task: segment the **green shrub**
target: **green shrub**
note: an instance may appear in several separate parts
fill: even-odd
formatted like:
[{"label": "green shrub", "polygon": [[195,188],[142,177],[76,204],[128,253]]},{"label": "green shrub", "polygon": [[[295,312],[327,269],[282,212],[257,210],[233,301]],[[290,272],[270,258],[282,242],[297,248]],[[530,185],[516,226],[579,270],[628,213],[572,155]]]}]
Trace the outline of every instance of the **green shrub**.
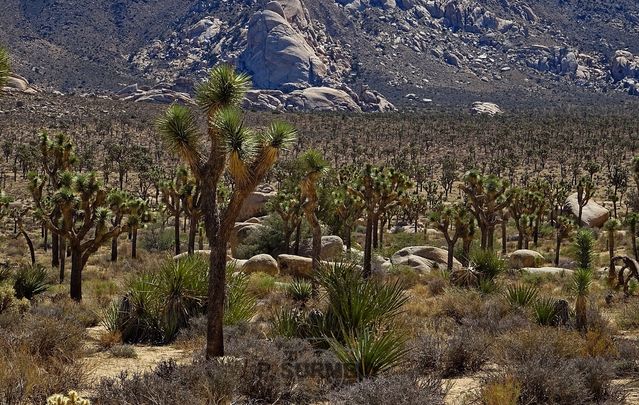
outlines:
[{"label": "green shrub", "polygon": [[557,315],[556,310],[556,305],[557,301],[552,298],[541,298],[536,300],[532,307],[533,309],[533,314],[536,321],[539,325],[546,326],[553,324]]},{"label": "green shrub", "polygon": [[387,331],[383,333],[376,333],[368,329],[354,332],[343,331],[341,340],[329,338],[328,343],[338,358],[347,369],[356,376],[358,380],[375,376],[400,364],[408,352],[406,345],[408,338],[405,334],[395,331]]},{"label": "green shrub", "polygon": [[289,297],[295,301],[303,302],[307,302],[311,298],[313,289],[312,283],[306,280],[296,279],[286,286],[286,292]]},{"label": "green shrub", "polygon": [[477,249],[471,253],[470,264],[471,267],[478,276],[480,281],[483,279],[493,280],[507,269],[507,266],[505,261],[493,251]]},{"label": "green shrub", "polygon": [[[124,343],[150,342],[157,343],[166,343],[172,341],[181,329],[187,326],[191,318],[205,313],[208,290],[208,261],[197,255],[175,260],[169,259],[161,267],[159,271],[147,271],[138,275],[130,282],[127,293],[117,302],[104,311],[102,323],[110,331],[120,331]],[[253,316],[255,308],[255,299],[248,291],[248,275],[236,271],[232,263],[227,268],[227,294],[224,319],[225,324],[230,325],[249,319]]]},{"label": "green shrub", "polygon": [[164,252],[173,251],[175,247],[175,243],[174,228],[167,228],[163,229],[159,227],[151,225],[145,231],[142,235],[140,243],[142,248],[150,252]]},{"label": "green shrub", "polygon": [[22,314],[28,311],[30,307],[29,301],[25,298],[21,299],[16,298],[14,289],[8,285],[4,285],[0,284],[0,314],[8,315],[9,314]]},{"label": "green shrub", "polygon": [[518,284],[516,285],[507,287],[505,295],[507,300],[512,306],[519,307],[527,307],[535,302],[539,291],[536,287],[528,285],[522,284]]},{"label": "green shrub", "polygon": [[46,291],[50,286],[46,269],[42,266],[38,265],[29,265],[20,267],[15,276],[14,287],[15,293],[17,298],[25,298],[29,300],[33,299],[37,295]]},{"label": "green shrub", "polygon": [[138,357],[134,347],[130,345],[125,344],[121,345],[115,345],[110,348],[109,352],[113,357],[122,358],[136,358]]},{"label": "green shrub", "polygon": [[593,253],[595,242],[595,238],[591,230],[587,229],[581,229],[575,236],[574,246],[577,263],[577,268],[588,269],[592,269],[593,265]]},{"label": "green shrub", "polygon": [[67,395],[57,394],[53,395],[47,399],[47,405],[90,405],[90,401],[81,397],[74,391],[69,391]]}]

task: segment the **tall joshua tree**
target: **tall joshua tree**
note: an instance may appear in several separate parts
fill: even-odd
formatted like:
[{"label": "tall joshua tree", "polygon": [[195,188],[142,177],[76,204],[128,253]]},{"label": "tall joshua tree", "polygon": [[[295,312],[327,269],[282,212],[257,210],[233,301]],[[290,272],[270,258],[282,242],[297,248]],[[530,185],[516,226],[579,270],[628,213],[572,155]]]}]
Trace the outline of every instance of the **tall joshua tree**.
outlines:
[{"label": "tall joshua tree", "polygon": [[47,180],[37,176],[31,176],[30,188],[35,204],[44,223],[53,233],[68,241],[71,257],[70,297],[76,301],[82,301],[82,272],[88,260],[101,246],[129,229],[129,220],[134,223],[135,219],[131,218],[122,225],[111,226],[110,217],[113,213],[109,210],[107,202],[108,194],[98,181],[94,173],[76,175],[70,172],[64,172],[60,177],[60,188],[55,190],[51,198],[53,202],[53,209],[58,209],[61,214],[61,221],[55,224],[43,203],[43,190]]},{"label": "tall joshua tree", "polygon": [[432,213],[431,220],[438,230],[442,232],[447,243],[448,252],[447,261],[447,270],[452,272],[455,245],[460,237],[462,238],[469,233],[473,227],[474,219],[465,206],[460,203],[449,206],[441,206]]},{"label": "tall joshua tree", "polygon": [[608,278],[611,285],[614,281],[616,276],[615,261],[613,260],[615,256],[614,252],[615,250],[615,232],[620,229],[621,225],[620,221],[614,218],[610,218],[604,225],[604,229],[607,234],[607,241],[609,252],[609,256],[610,260]]},{"label": "tall joshua tree", "polygon": [[181,251],[180,240],[180,218],[183,210],[182,203],[184,187],[188,180],[188,172],[186,168],[182,166],[177,169],[176,178],[172,181],[165,181],[160,184],[161,199],[165,209],[174,219],[174,233],[175,255],[179,255]]},{"label": "tall joshua tree", "polygon": [[[197,89],[197,103],[206,116],[208,141],[204,142],[195,114],[186,107],[172,105],[158,121],[158,128],[167,145],[187,163],[193,175],[199,182],[201,189],[204,226],[211,250],[209,264],[208,313],[206,358],[224,356],[223,333],[223,316],[225,301],[225,283],[227,246],[236,220],[245,199],[265,177],[277,160],[281,151],[296,138],[296,130],[286,123],[274,123],[264,132],[258,135],[245,126],[241,112],[238,107],[249,87],[249,77],[236,72],[232,66],[221,65],[212,69],[208,77]],[[218,199],[218,190],[225,174],[233,184],[228,203],[223,206]],[[205,151],[204,144],[210,145]]]},{"label": "tall joshua tree", "polygon": [[0,47],[0,88],[4,86],[7,80],[10,73],[10,65],[9,56],[7,52],[4,48]]},{"label": "tall joshua tree", "polygon": [[555,221],[556,235],[555,265],[555,266],[559,266],[561,244],[564,239],[568,237],[573,230],[574,226],[574,222],[571,218],[561,215],[556,217]]},{"label": "tall joshua tree", "polygon": [[506,193],[508,186],[507,182],[493,175],[483,175],[474,169],[465,174],[464,179],[464,184],[460,187],[469,200],[471,212],[476,218],[481,235],[481,248],[492,250],[493,247],[494,233],[495,226],[500,223],[500,212],[510,204],[510,198]]},{"label": "tall joshua tree", "polygon": [[320,264],[321,242],[321,228],[320,223],[317,217],[317,212],[319,208],[319,201],[317,188],[318,182],[323,173],[328,169],[328,165],[319,152],[313,150],[309,150],[303,154],[300,158],[301,165],[305,172],[305,174],[300,183],[301,194],[302,198],[302,207],[305,217],[311,228],[312,234],[312,266],[313,274],[317,274]]}]

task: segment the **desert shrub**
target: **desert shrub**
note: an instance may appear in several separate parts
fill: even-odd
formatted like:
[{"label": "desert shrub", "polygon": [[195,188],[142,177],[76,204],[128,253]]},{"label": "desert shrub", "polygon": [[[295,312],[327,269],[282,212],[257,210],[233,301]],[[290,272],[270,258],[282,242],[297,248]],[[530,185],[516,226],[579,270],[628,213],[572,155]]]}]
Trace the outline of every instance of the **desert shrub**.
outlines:
[{"label": "desert shrub", "polygon": [[50,300],[44,300],[32,308],[32,313],[44,317],[75,323],[85,327],[92,327],[97,326],[100,322],[100,315],[84,303],[79,303],[73,300],[66,294],[52,296]]},{"label": "desert shrub", "polygon": [[115,345],[110,348],[109,352],[113,357],[122,358],[136,358],[138,357],[134,347],[130,345],[124,344],[119,345]]},{"label": "desert shrub", "polygon": [[29,302],[26,298],[20,299],[16,298],[14,289],[8,285],[4,285],[0,284],[0,314],[7,316],[7,315],[12,314],[22,314],[29,310],[30,306]]},{"label": "desert shrub", "polygon": [[523,284],[516,284],[518,285],[508,286],[506,289],[505,295],[507,300],[512,306],[517,307],[527,307],[535,302],[536,299],[539,292],[538,289],[532,286]]},{"label": "desert shrub", "polygon": [[276,278],[268,274],[261,272],[255,272],[250,275],[249,282],[248,290],[251,294],[257,298],[263,298],[267,296],[271,292],[272,292],[276,285]]},{"label": "desert shrub", "polygon": [[427,377],[402,374],[390,374],[366,380],[344,387],[329,394],[330,402],[339,405],[351,404],[362,405],[408,404],[423,405],[438,405],[443,404],[446,391],[442,386],[442,380],[429,374]]},{"label": "desert shrub", "polygon": [[612,389],[611,382],[614,375],[610,366],[610,361],[602,357],[583,357],[583,342],[577,333],[568,332],[560,330],[536,328],[508,336],[499,343],[498,361],[508,374],[521,383],[520,403],[586,404],[603,400],[618,400],[620,393]]},{"label": "desert shrub", "polygon": [[57,394],[53,395],[47,399],[47,405],[90,405],[90,401],[79,396],[76,391],[69,391],[67,395],[61,394]]},{"label": "desert shrub", "polygon": [[182,403],[188,404],[207,403],[213,404],[230,402],[236,391],[240,375],[240,369],[234,363],[224,363],[222,360],[218,362],[197,362],[187,365],[178,365],[173,361],[162,362],[151,372],[128,375],[125,371],[119,377],[102,379],[95,389],[94,404],[105,404],[112,405],[119,404],[142,405],[151,403],[164,404],[173,403],[177,404]]},{"label": "desert shrub", "polygon": [[[188,326],[190,319],[205,312],[208,289],[208,262],[197,255],[177,260],[168,259],[158,271],[144,271],[130,282],[128,290],[124,297],[111,305],[103,312],[102,321],[107,330],[120,332],[125,343],[149,342],[164,343],[174,340],[180,330]],[[231,262],[227,267],[227,294],[225,306],[224,322],[228,325],[251,319],[255,311],[255,299],[248,291],[248,275],[237,271]]]},{"label": "desert shrub", "polygon": [[46,291],[50,286],[46,269],[42,265],[35,265],[21,266],[16,273],[14,283],[14,288],[17,298],[25,298],[31,300],[37,295]]},{"label": "desert shrub", "polygon": [[166,252],[174,250],[175,244],[174,230],[171,228],[162,229],[161,227],[153,226],[149,226],[142,235],[140,242],[142,248],[150,252]]},{"label": "desert shrub", "polygon": [[521,391],[521,383],[512,377],[510,376],[503,376],[499,378],[494,378],[487,383],[483,385],[479,394],[479,403],[487,405],[517,405]]},{"label": "desert shrub", "polygon": [[45,318],[35,315],[27,314],[18,322],[7,323],[0,330],[0,404],[45,403],[48,396],[56,392],[66,392],[82,385],[86,376],[84,368],[76,359],[81,357],[85,332],[83,327],[71,322]]},{"label": "desert shrub", "polygon": [[616,320],[617,324],[620,328],[629,329],[634,329],[639,328],[639,302],[632,302],[624,305],[621,312],[617,316]]},{"label": "desert shrub", "polygon": [[2,283],[10,279],[12,275],[12,271],[10,266],[6,263],[0,263],[0,283]]},{"label": "desert shrub", "polygon": [[429,373],[434,372],[446,378],[458,376],[479,371],[489,359],[489,349],[491,345],[489,336],[480,331],[465,327],[458,328],[448,337],[432,334],[425,334],[419,337],[414,344],[412,365],[421,373]]},{"label": "desert shrub", "polygon": [[[237,258],[242,259],[247,259],[258,254],[269,254],[274,257],[287,251],[283,234],[283,224],[281,218],[277,215],[270,215],[262,222],[262,226],[257,230],[251,234],[237,246],[236,251]],[[306,222],[302,222],[301,241],[310,237],[310,231]]]}]

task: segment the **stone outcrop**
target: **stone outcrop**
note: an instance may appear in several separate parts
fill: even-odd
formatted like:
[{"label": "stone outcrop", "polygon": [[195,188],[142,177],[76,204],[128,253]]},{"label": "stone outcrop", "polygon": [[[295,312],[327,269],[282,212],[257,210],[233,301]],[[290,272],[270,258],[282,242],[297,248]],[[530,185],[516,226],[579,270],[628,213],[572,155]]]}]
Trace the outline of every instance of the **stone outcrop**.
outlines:
[{"label": "stone outcrop", "polygon": [[[338,236],[330,235],[332,236],[322,236],[321,241],[320,260],[334,260],[341,256],[344,252],[345,247],[342,239]],[[305,240],[303,246],[300,247],[300,255],[303,256],[310,257],[312,253],[312,241],[310,238],[309,240]]]},{"label": "stone outcrop", "polygon": [[[608,210],[591,199],[590,199],[586,205],[582,208],[582,225],[593,228],[601,228],[608,219],[610,214]],[[564,210],[573,214],[577,219],[579,214],[579,209],[577,193],[572,193],[567,199],[564,206]]]},{"label": "stone outcrop", "polygon": [[525,249],[521,249],[515,251],[511,253],[509,259],[509,263],[511,268],[519,269],[524,268],[536,268],[540,266],[544,261],[544,257],[538,252],[531,250]]},{"label": "stone outcrop", "polygon": [[[391,263],[394,265],[408,266],[422,273],[428,273],[435,269],[446,269],[448,253],[447,250],[430,246],[415,246],[404,248],[395,253],[391,258]],[[461,270],[463,266],[457,259],[453,259],[453,270]]]},{"label": "stone outcrop", "polygon": [[28,80],[21,76],[14,73],[10,73],[4,87],[0,90],[7,92],[15,92],[27,94],[37,94],[38,90],[31,86]]},{"label": "stone outcrop", "polygon": [[260,185],[258,189],[250,194],[245,200],[238,216],[237,221],[241,222],[253,217],[261,216],[266,214],[266,204],[277,195],[274,189],[268,185]]},{"label": "stone outcrop", "polygon": [[470,113],[478,115],[487,115],[492,116],[504,113],[497,104],[488,102],[482,102],[478,101],[474,102],[470,108]]},{"label": "stone outcrop", "polygon": [[179,92],[163,87],[157,87],[151,88],[147,86],[138,86],[137,84],[133,84],[122,89],[116,93],[116,97],[124,101],[143,102],[166,104],[170,104],[175,102],[179,102],[185,104],[194,104],[193,100],[188,93]]},{"label": "stone outcrop", "polygon": [[260,254],[255,256],[254,256],[244,262],[241,268],[243,272],[245,272],[249,274],[257,272],[260,272],[275,276],[279,274],[279,269],[278,262],[271,256],[267,254]]},{"label": "stone outcrop", "polygon": [[280,271],[282,275],[287,275],[292,277],[309,278],[312,276],[312,259],[310,258],[300,256],[285,254],[280,254],[277,259],[279,264]]}]

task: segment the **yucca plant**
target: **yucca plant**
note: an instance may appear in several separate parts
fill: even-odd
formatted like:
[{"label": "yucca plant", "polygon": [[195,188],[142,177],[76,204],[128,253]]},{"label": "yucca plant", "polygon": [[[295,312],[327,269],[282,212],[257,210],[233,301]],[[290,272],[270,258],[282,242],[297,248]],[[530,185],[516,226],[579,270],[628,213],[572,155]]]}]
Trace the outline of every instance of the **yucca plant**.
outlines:
[{"label": "yucca plant", "polygon": [[593,263],[593,252],[594,248],[595,240],[594,236],[591,230],[586,229],[582,229],[576,234],[574,243],[575,247],[577,263],[577,267],[583,269],[592,269]]},{"label": "yucca plant", "polygon": [[375,376],[400,364],[409,352],[406,343],[408,339],[407,335],[393,331],[377,332],[367,329],[355,332],[344,331],[343,340],[332,338],[328,339],[329,345],[343,365],[360,380]]},{"label": "yucca plant", "polygon": [[[219,65],[212,69],[208,77],[197,89],[196,99],[198,105],[206,116],[207,128],[206,135],[200,132],[197,118],[188,108],[173,104],[158,121],[158,128],[167,146],[184,160],[201,189],[204,226],[211,251],[210,262],[207,318],[208,316],[206,358],[224,356],[223,330],[225,303],[227,248],[233,227],[246,198],[266,176],[282,152],[296,138],[296,132],[292,126],[284,123],[273,123],[262,134],[257,134],[246,127],[239,107],[249,87],[250,77],[237,72],[231,65]],[[224,178],[233,182],[228,201],[218,201],[218,194]]]},{"label": "yucca plant", "polygon": [[518,284],[516,285],[507,287],[505,294],[507,300],[512,306],[519,307],[527,307],[533,303],[536,299],[538,294],[538,290],[536,287],[529,285]]},{"label": "yucca plant", "polygon": [[480,249],[477,249],[471,253],[470,262],[470,266],[481,281],[482,279],[493,280],[499,275],[505,271],[507,266],[505,261],[493,251]]},{"label": "yucca plant", "polygon": [[310,299],[312,295],[313,289],[312,283],[306,280],[296,279],[286,286],[286,292],[288,296],[294,300],[302,303],[306,302]]},{"label": "yucca plant", "polygon": [[556,312],[556,300],[552,298],[546,297],[537,299],[532,305],[534,318],[539,325],[546,326],[550,325],[554,322],[557,315]]},{"label": "yucca plant", "polygon": [[46,269],[42,265],[35,265],[21,266],[16,273],[14,283],[14,288],[16,296],[18,299],[25,298],[31,300],[37,295],[46,291],[50,286]]},{"label": "yucca plant", "polygon": [[225,303],[224,320],[224,325],[235,325],[242,322],[250,320],[255,314],[256,301],[254,296],[251,295],[248,289],[249,285],[249,275],[236,271],[235,265],[231,263],[227,267],[227,290]]},{"label": "yucca plant", "polygon": [[271,323],[273,333],[279,336],[282,336],[288,338],[299,337],[303,337],[303,332],[302,330],[305,323],[304,315],[298,308],[289,308],[285,307],[277,310]]},{"label": "yucca plant", "polygon": [[590,269],[580,268],[573,273],[573,283],[572,287],[573,291],[576,295],[575,312],[577,329],[584,333],[587,331],[587,299],[592,281],[592,272]]},{"label": "yucca plant", "polygon": [[4,48],[0,47],[0,88],[6,84],[8,77],[10,73],[10,63],[9,56],[7,52]]},{"label": "yucca plant", "polygon": [[330,336],[343,330],[353,332],[380,326],[385,324],[403,312],[403,307],[408,298],[404,292],[403,286],[399,280],[392,282],[382,282],[375,279],[365,278],[357,265],[345,262],[322,266],[317,276],[318,283],[325,290],[328,301],[328,308],[325,315],[326,334]]}]

